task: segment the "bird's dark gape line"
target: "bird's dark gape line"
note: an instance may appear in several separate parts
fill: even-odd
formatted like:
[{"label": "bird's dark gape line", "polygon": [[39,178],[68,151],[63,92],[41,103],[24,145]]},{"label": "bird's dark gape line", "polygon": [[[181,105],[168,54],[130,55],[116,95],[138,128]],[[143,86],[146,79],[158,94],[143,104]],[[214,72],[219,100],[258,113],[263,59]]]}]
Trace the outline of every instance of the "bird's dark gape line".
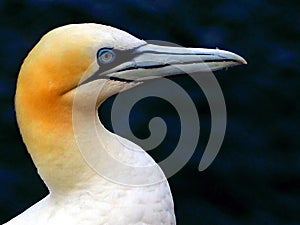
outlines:
[{"label": "bird's dark gape line", "polygon": [[130,80],[116,77],[108,77],[110,78],[106,78],[110,80],[124,82],[129,83],[134,82],[134,80]]}]

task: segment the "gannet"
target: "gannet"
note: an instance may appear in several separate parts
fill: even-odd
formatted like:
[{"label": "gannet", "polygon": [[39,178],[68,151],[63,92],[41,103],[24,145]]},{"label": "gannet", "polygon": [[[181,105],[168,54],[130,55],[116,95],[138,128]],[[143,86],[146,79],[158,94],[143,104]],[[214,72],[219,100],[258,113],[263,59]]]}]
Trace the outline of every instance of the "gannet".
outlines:
[{"label": "gannet", "polygon": [[[81,138],[80,134],[76,137],[74,126],[74,113],[78,116],[80,126],[85,126],[88,117],[93,114],[94,124],[99,140],[96,147],[94,142],[86,141],[83,145],[92,155],[95,148],[102,150],[116,158],[121,163],[142,167],[148,165],[157,166],[150,156],[137,145],[106,130],[98,118],[97,109],[108,97],[125,90],[141,84],[146,80],[183,73],[181,67],[186,72],[202,72],[204,63],[211,71],[246,63],[243,58],[233,53],[217,49],[190,48],[161,46],[147,43],[121,30],[109,26],[89,23],[90,24],[73,24],[60,27],[49,32],[38,42],[25,59],[19,73],[15,98],[15,104],[17,120],[23,140],[41,177],[49,189],[49,195],[16,217],[4,225],[124,225],[169,225],[176,224],[172,197],[168,183],[166,179],[146,185],[152,176],[163,177],[163,173],[159,169],[155,170],[157,174],[150,174],[145,168],[145,173],[131,173],[130,169],[123,171],[111,161],[95,158],[95,162],[105,169],[111,178],[104,176],[91,167],[83,155],[77,140]],[[74,108],[74,100],[77,90],[81,90],[77,100],[78,105]],[[93,104],[92,98],[96,103],[93,107],[89,107],[89,103]],[[134,177],[126,186],[126,179],[130,179]],[[121,182],[114,182],[114,176]],[[121,176],[127,176],[123,181]]]}]

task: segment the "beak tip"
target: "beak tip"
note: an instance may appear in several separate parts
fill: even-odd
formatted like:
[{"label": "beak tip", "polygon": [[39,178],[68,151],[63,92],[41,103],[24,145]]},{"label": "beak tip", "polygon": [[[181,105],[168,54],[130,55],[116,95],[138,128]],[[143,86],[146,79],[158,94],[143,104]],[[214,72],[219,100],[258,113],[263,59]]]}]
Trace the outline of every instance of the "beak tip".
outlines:
[{"label": "beak tip", "polygon": [[248,64],[246,60],[245,59],[241,57],[240,63],[244,65],[247,65]]},{"label": "beak tip", "polygon": [[246,65],[248,64],[246,60],[242,57],[239,55],[229,51],[223,50],[219,50],[218,48],[217,53],[214,54],[217,56],[221,59],[226,59],[224,60],[232,61],[232,66],[239,65]]},{"label": "beak tip", "polygon": [[230,59],[231,58],[235,61],[240,65],[247,65],[248,64],[246,60],[242,57],[241,56],[234,53],[233,53],[231,54],[230,54],[228,58]]}]

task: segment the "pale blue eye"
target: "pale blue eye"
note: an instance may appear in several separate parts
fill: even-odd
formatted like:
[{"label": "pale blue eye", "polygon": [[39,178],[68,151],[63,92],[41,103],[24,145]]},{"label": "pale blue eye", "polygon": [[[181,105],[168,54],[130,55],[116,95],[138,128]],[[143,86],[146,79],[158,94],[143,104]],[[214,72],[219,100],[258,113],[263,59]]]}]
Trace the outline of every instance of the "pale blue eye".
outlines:
[{"label": "pale blue eye", "polygon": [[97,54],[98,62],[103,64],[107,64],[113,62],[115,58],[115,54],[113,50],[108,48],[102,48],[104,49],[100,49]]}]

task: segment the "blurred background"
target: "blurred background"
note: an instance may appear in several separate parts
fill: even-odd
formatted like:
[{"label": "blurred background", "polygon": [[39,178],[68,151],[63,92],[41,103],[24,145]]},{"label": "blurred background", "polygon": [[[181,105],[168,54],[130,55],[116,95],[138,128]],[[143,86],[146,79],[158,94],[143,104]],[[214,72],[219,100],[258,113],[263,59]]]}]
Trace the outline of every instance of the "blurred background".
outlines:
[{"label": "blurred background", "polygon": [[[178,173],[169,179],[174,198],[178,225],[221,224],[280,224],[293,225],[300,224],[300,150],[300,108],[299,104],[300,74],[300,53],[299,49],[300,31],[300,1],[252,0],[237,1],[231,0],[208,1],[190,0],[141,1],[135,0],[112,1],[90,0],[65,0],[61,1],[47,0],[0,0],[0,7],[0,97],[0,225],[15,216],[45,196],[47,191],[43,183],[39,178],[23,143],[17,127],[14,109],[14,95],[17,76],[23,60],[42,35],[54,28],[65,24],[91,22],[106,24],[125,30],[133,35],[146,40],[162,40],[176,43],[183,46],[219,48],[229,50],[241,55],[248,61],[248,65],[233,68],[215,73],[224,94],[228,115],[227,131],[223,145],[216,159],[208,169],[201,173],[197,169],[210,133],[210,111],[204,95],[190,78],[186,76],[173,77],[173,81],[181,85],[192,98],[197,106],[201,122],[201,134],[198,147],[188,164]],[[168,156],[176,144],[180,130],[180,122],[178,116],[170,104],[156,98],[148,98],[135,105],[130,116],[132,129],[138,137],[145,138],[149,134],[148,123],[151,118],[158,115],[165,119],[169,128],[167,136],[163,143],[150,153],[158,162]],[[107,128],[111,129],[110,111],[114,96],[100,108],[101,119]]]}]

